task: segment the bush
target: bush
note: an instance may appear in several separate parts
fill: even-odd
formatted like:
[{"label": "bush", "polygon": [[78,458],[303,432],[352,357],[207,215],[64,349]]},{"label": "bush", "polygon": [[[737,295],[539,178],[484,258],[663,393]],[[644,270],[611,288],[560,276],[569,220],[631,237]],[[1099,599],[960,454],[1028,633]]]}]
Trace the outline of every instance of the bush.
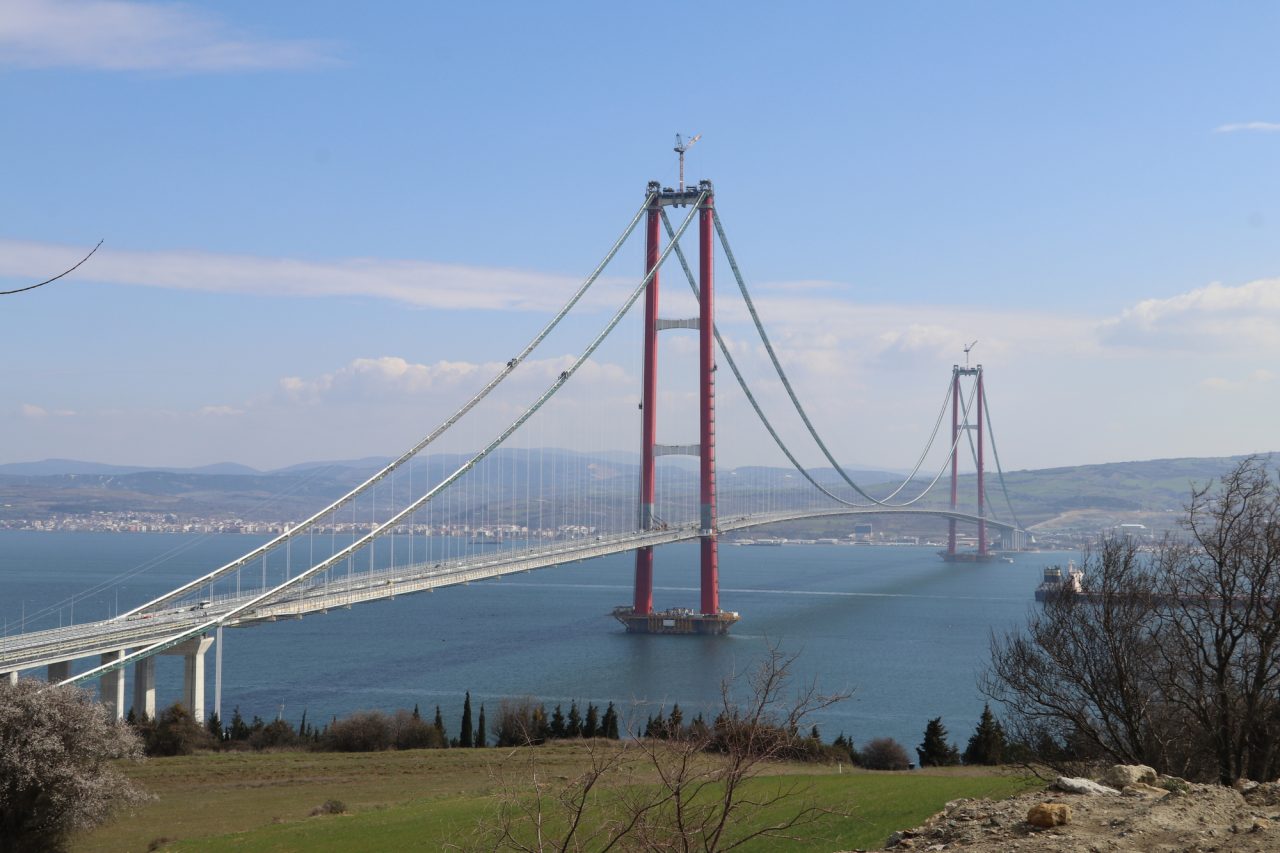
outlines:
[{"label": "bush", "polygon": [[342,814],[346,812],[347,808],[344,802],[334,799],[329,799],[319,806],[313,808],[310,812],[310,816],[328,815],[335,814]]},{"label": "bush", "polygon": [[879,770],[907,770],[911,765],[906,751],[902,745],[892,738],[877,738],[867,743],[861,751],[862,766],[868,769]]},{"label": "bush", "polygon": [[435,726],[422,720],[406,710],[398,710],[391,722],[391,737],[395,749],[442,748],[446,745],[442,736]]},{"label": "bush", "polygon": [[251,747],[256,750],[287,748],[298,744],[299,736],[290,723],[280,718],[250,733],[248,741]]},{"label": "bush", "polygon": [[153,721],[144,720],[136,726],[143,738],[146,755],[151,756],[170,756],[189,755],[200,749],[210,749],[217,746],[208,730],[193,718],[183,705],[176,703],[160,713],[159,717]]},{"label": "bush", "polygon": [[147,797],[109,761],[116,759],[140,760],[143,751],[137,736],[126,724],[110,719],[104,707],[92,701],[88,693],[77,688],[52,686],[32,680],[21,680],[14,685],[0,680],[0,853],[39,853],[61,850],[69,834],[104,823],[113,812]]},{"label": "bush", "polygon": [[392,745],[392,726],[386,715],[378,711],[358,711],[347,718],[334,721],[329,727],[320,744],[320,748],[328,751],[351,752],[370,752],[390,749]]}]

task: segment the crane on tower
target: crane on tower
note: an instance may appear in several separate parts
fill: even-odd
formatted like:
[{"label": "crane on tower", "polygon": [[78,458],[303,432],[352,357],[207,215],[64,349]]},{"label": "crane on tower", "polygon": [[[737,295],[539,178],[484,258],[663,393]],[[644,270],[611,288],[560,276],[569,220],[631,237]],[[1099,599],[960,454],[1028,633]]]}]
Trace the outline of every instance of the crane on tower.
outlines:
[{"label": "crane on tower", "polygon": [[701,134],[695,135],[686,142],[682,140],[681,134],[677,133],[674,150],[679,156],[679,192],[683,193],[685,185],[684,178],[684,158],[685,152],[691,148],[700,138]]}]

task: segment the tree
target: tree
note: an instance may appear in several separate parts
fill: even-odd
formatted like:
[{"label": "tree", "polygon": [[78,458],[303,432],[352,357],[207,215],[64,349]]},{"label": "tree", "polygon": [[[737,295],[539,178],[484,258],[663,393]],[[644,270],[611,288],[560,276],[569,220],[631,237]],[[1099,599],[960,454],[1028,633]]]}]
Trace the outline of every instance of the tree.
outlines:
[{"label": "tree", "polygon": [[571,705],[567,719],[567,724],[565,730],[565,737],[572,739],[582,737],[582,720],[581,715],[575,700]]},{"label": "tree", "polygon": [[1149,764],[1164,773],[1231,784],[1243,776],[1260,781],[1275,778],[1280,766],[1280,484],[1262,461],[1252,457],[1243,460],[1216,483],[1193,488],[1181,539],[1168,539],[1148,561],[1125,541],[1106,540],[1085,560],[1084,595],[1063,594],[1046,601],[1042,612],[1031,617],[1025,629],[992,639],[992,667],[981,683],[988,696],[1004,704],[1013,740],[1045,755]]},{"label": "tree", "polygon": [[483,747],[487,746],[487,740],[486,721],[484,705],[481,703],[478,719],[478,724],[475,742],[475,747]]},{"label": "tree", "polygon": [[459,741],[459,746],[466,748],[470,748],[474,745],[472,720],[472,712],[469,691],[467,691],[465,697],[464,702]]},{"label": "tree", "polygon": [[837,749],[838,753],[841,757],[846,757],[853,765],[861,765],[861,757],[859,753],[856,749],[852,738],[846,737],[842,731],[833,742],[833,746]]},{"label": "tree", "polygon": [[582,737],[589,739],[597,737],[600,734],[599,729],[599,713],[598,708],[594,705],[589,703],[587,707],[587,712],[582,727]]},{"label": "tree", "polygon": [[862,766],[868,769],[879,770],[904,770],[909,769],[910,764],[908,756],[902,745],[892,738],[877,738],[868,742],[860,752]]},{"label": "tree", "polygon": [[[213,739],[215,743],[219,743],[225,738],[225,734],[220,717],[216,711],[211,714],[206,723],[206,727],[210,735]],[[304,714],[304,723],[305,721],[305,712]]]},{"label": "tree", "polygon": [[948,766],[960,764],[960,756],[957,747],[947,741],[948,734],[940,716],[928,721],[923,737],[923,741],[916,750],[920,766]]},{"label": "tree", "polygon": [[103,823],[115,812],[147,798],[144,793],[111,762],[117,759],[141,760],[141,741],[128,725],[110,718],[103,706],[94,703],[87,692],[77,688],[52,686],[24,678],[13,685],[0,680],[0,853],[50,853],[61,850],[69,835]]},{"label": "tree", "polygon": [[1046,599],[1041,610],[1030,616],[1025,628],[993,637],[991,669],[979,679],[982,692],[1005,707],[1015,741],[1023,744],[1073,748],[1064,752],[1073,758],[1106,760],[1115,763],[1152,765],[1164,772],[1182,773],[1172,767],[1173,734],[1158,723],[1162,679],[1158,671],[1159,622],[1152,573],[1132,541],[1108,538],[1086,554],[1081,566],[1083,594],[1066,593]]},{"label": "tree", "polygon": [[998,765],[1004,763],[1006,744],[1004,731],[1001,725],[991,712],[989,704],[986,704],[974,733],[969,740],[963,755],[963,762],[967,765]]},{"label": "tree", "polygon": [[179,702],[161,712],[154,721],[147,721],[139,725],[138,729],[143,739],[146,754],[150,756],[170,756],[189,755],[200,749],[210,749],[217,745],[208,730],[193,718],[187,709]]},{"label": "tree", "polygon": [[248,739],[251,731],[241,715],[239,707],[235,706],[233,710],[233,715],[227,736],[230,740],[237,741],[244,741]]},{"label": "tree", "polygon": [[[773,648],[759,667],[745,677],[722,684],[722,709],[713,726],[702,726],[705,738],[694,738],[692,726],[681,739],[641,738],[626,746],[598,740],[583,743],[589,769],[564,785],[547,779],[533,752],[516,750],[508,753],[507,768],[515,763],[517,772],[500,774],[499,817],[482,827],[482,845],[494,850],[552,851],[612,849],[726,851],[757,840],[772,840],[774,847],[801,838],[801,832],[832,813],[813,804],[803,783],[791,777],[756,778],[769,762],[795,756],[798,739],[792,734],[809,714],[844,698],[847,694],[823,697],[812,688],[800,691],[792,701],[784,701],[792,659]],[[744,679],[747,683],[745,703],[737,704],[730,698]]]},{"label": "tree", "polygon": [[609,702],[603,718],[603,737],[615,740],[619,739],[619,724],[618,715],[613,703]]},{"label": "tree", "polygon": [[434,722],[434,726],[439,734],[441,742],[445,746],[449,745],[442,716],[440,706],[436,704]]},{"label": "tree", "polygon": [[554,709],[550,719],[548,734],[549,739],[563,739],[566,735],[566,724],[561,705],[557,704]]}]

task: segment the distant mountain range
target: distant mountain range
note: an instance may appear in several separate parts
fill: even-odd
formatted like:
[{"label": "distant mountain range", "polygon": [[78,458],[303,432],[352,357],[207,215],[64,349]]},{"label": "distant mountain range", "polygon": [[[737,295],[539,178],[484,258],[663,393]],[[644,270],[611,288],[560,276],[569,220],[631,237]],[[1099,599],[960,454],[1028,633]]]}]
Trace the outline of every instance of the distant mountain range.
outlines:
[{"label": "distant mountain range", "polygon": [[[390,461],[385,457],[306,463],[266,472],[232,462],[189,468],[126,466],[62,459],[0,465],[0,521],[110,512],[151,512],[196,517],[234,516],[250,520],[279,521],[304,517],[349,490]],[[1153,460],[1010,472],[1004,477],[1016,515],[1025,526],[1090,528],[1126,521],[1140,521],[1159,528],[1172,526],[1181,516],[1193,483],[1203,484],[1220,476],[1241,457],[1214,457]],[[517,495],[542,495],[547,504],[588,493],[601,504],[619,507],[635,501],[638,455],[618,452],[591,456],[573,451],[505,449],[491,457],[497,479]],[[793,469],[755,466],[718,471],[722,506],[767,491],[796,494],[808,487]],[[419,486],[427,479],[438,480],[468,458],[461,454],[436,454],[415,463]],[[847,472],[873,494],[884,494],[901,481],[902,474],[867,468]],[[693,495],[697,480],[696,461],[680,459],[667,476],[663,488]],[[989,471],[987,493],[996,518],[1009,518],[998,478]],[[810,475],[839,494],[848,490],[833,468],[814,468]],[[964,475],[960,485],[962,505],[973,505],[974,475]],[[946,507],[947,490],[939,489],[916,506],[934,508]],[[399,500],[408,497],[407,477],[392,485]],[[903,490],[902,497],[913,496],[928,483],[922,479]],[[495,505],[517,500],[494,495]]]},{"label": "distant mountain range", "polygon": [[239,475],[283,474],[322,468],[353,468],[370,469],[380,467],[391,461],[391,457],[368,457],[363,459],[338,461],[301,463],[274,470],[264,471],[239,463],[225,462],[195,467],[172,467],[126,466],[67,459],[49,459],[32,462],[8,463],[0,464],[0,475],[23,476],[102,475],[121,475],[154,472],[188,474]]}]

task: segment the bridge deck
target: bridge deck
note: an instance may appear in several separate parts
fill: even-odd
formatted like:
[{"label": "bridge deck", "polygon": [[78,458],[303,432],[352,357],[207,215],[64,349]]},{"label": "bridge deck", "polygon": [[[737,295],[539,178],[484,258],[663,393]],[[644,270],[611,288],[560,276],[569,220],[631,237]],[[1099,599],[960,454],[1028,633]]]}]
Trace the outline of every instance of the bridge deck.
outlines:
[{"label": "bridge deck", "polygon": [[[227,627],[241,627],[265,621],[300,617],[341,607],[477,581],[654,546],[696,539],[701,533],[694,524],[664,529],[633,532],[560,542],[551,546],[496,554],[492,552],[446,562],[419,564],[358,573],[349,580],[317,581],[222,622]],[[222,596],[143,614],[9,636],[0,641],[0,673],[18,671],[115,651],[146,647],[224,616],[261,593],[256,591],[236,596]],[[772,523],[818,517],[869,514],[912,514],[978,521],[975,516],[947,511],[907,509],[898,510],[839,508],[827,510],[801,510],[720,519],[719,532],[729,532]],[[998,529],[1015,529],[1010,525],[988,519],[987,524]]]}]

